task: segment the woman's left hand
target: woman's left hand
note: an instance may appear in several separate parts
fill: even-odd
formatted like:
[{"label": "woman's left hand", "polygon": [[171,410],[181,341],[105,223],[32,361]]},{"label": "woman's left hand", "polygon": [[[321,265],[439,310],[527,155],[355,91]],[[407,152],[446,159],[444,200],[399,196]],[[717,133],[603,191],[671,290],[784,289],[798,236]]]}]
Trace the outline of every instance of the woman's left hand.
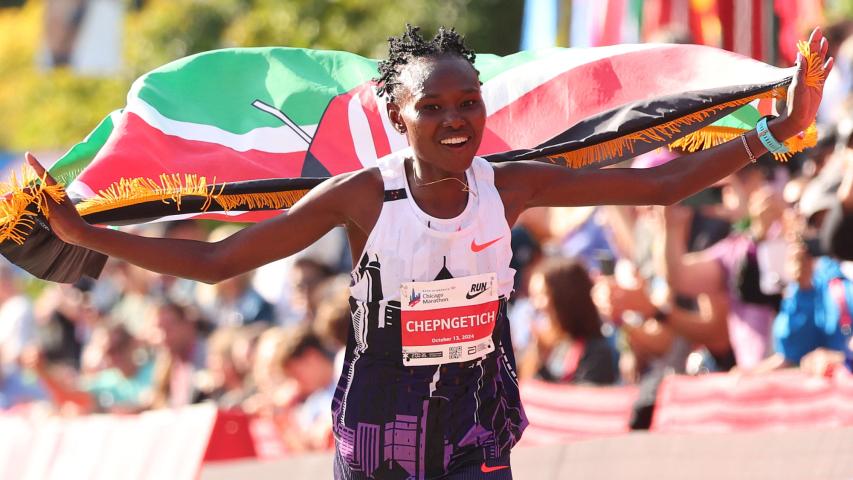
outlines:
[{"label": "woman's left hand", "polygon": [[[800,53],[798,53],[797,62],[797,72],[787,92],[787,116],[785,124],[790,127],[790,131],[784,133],[785,139],[804,130],[813,122],[820,104],[823,92],[823,81],[821,81],[816,85],[808,85],[806,80],[808,69],[807,59]],[[810,52],[817,52],[816,67],[821,74],[820,78],[824,80],[831,70],[834,63],[834,58],[826,58],[829,46],[820,29],[816,28],[812,32],[809,39]]]}]

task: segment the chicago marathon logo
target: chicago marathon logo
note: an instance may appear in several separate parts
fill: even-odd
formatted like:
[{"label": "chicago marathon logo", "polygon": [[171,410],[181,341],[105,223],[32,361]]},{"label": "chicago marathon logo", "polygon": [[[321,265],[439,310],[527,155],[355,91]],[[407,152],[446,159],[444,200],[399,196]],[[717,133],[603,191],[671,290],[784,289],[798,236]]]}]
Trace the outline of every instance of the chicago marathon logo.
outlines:
[{"label": "chicago marathon logo", "polygon": [[421,294],[416,292],[413,288],[410,295],[409,303],[409,307],[412,307],[418,304],[421,300]]}]

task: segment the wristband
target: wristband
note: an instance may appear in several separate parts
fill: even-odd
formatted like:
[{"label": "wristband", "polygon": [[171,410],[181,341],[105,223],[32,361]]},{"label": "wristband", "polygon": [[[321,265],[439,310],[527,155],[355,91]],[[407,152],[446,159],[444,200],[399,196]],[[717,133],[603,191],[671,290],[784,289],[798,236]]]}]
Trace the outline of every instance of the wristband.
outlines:
[{"label": "wristband", "polygon": [[771,153],[778,154],[788,153],[788,149],[772,135],[767,124],[767,117],[762,117],[758,122],[756,126],[756,130],[760,141]]}]

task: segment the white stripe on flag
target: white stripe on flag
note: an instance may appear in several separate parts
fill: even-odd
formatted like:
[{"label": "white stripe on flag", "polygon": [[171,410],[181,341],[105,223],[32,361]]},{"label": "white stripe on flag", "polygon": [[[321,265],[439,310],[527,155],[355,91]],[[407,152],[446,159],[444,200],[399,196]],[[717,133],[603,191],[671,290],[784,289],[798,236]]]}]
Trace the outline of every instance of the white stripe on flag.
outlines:
[{"label": "white stripe on flag", "polygon": [[[174,120],[166,117],[137,96],[128,100],[128,104],[125,111],[136,114],[152,127],[167,135],[172,135],[187,140],[218,144],[242,152],[253,150],[279,154],[301,152],[306,151],[308,146],[304,140],[288,126],[284,125],[280,127],[260,127],[243,134],[235,134],[214,126]],[[313,136],[318,125],[304,125],[300,127],[309,135]],[[250,104],[247,108],[253,108]]]},{"label": "white stripe on flag", "polygon": [[353,95],[348,104],[348,117],[351,134],[356,153],[362,166],[367,167],[371,167],[376,166],[377,154],[368,120],[358,95]]},{"label": "white stripe on flag", "polygon": [[488,115],[493,114],[534,89],[544,84],[572,68],[618,54],[648,50],[661,47],[654,44],[636,44],[584,49],[580,48],[544,50],[547,54],[541,57],[508,70],[497,75],[483,84],[482,91]]}]

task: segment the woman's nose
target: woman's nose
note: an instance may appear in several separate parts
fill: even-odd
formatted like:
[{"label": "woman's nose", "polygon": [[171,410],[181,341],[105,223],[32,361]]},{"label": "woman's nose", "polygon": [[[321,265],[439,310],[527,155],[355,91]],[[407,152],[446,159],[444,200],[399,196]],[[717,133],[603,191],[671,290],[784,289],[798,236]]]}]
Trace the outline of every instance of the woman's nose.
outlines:
[{"label": "woman's nose", "polygon": [[461,114],[457,111],[453,110],[448,112],[443,120],[443,126],[451,128],[458,128],[462,127],[464,123],[464,119]]}]

